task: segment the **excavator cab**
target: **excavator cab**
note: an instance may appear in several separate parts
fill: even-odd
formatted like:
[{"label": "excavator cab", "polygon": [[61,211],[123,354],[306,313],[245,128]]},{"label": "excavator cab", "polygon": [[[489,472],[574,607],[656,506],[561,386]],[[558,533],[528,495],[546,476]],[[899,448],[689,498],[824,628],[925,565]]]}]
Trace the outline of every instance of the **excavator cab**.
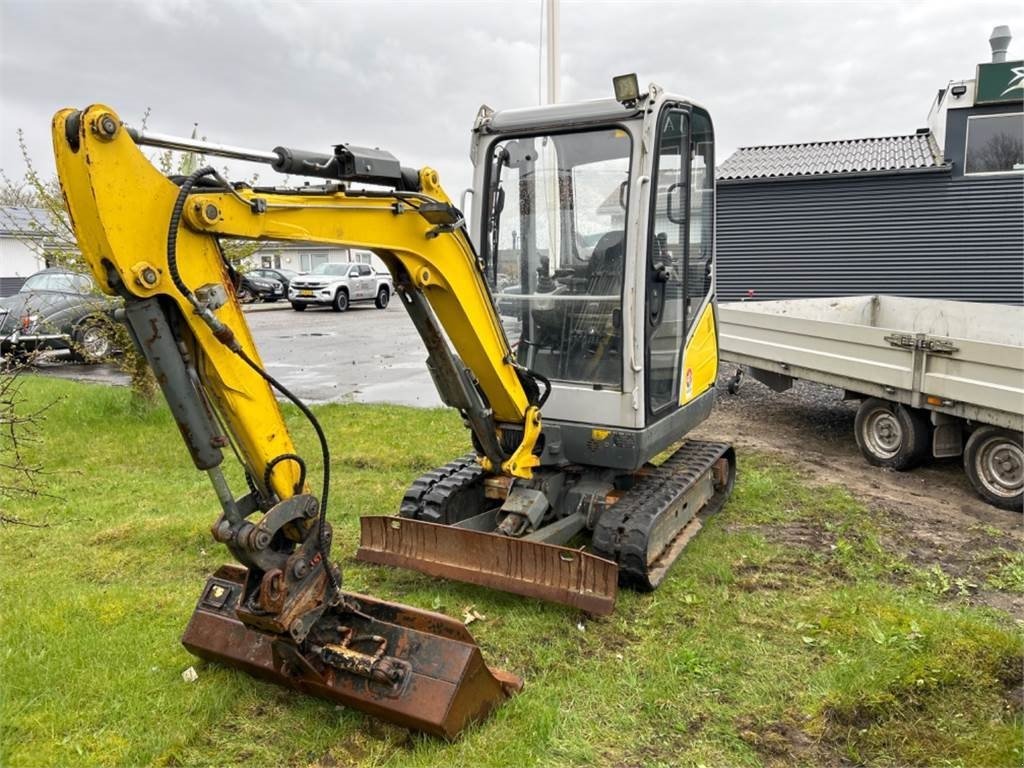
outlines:
[{"label": "excavator cab", "polygon": [[[708,112],[684,99],[671,97],[654,88],[641,103],[630,107],[610,99],[571,106],[479,114],[475,129],[476,170],[472,229],[505,329],[521,364],[552,381],[552,393],[543,410],[545,438],[559,443],[565,461],[636,470],[708,415],[717,365],[713,310],[714,138]],[[594,431],[630,430],[632,450],[623,453],[624,439],[595,440]]]},{"label": "excavator cab", "polygon": [[[681,440],[711,413],[718,362],[714,285],[714,135],[710,115],[701,106],[653,86],[630,97],[495,112],[482,106],[474,124],[471,153],[475,168],[470,230],[489,290],[516,365],[545,388],[540,431],[531,445],[535,465],[527,475],[488,462],[477,439],[474,452],[414,480],[401,504],[402,525],[382,518],[364,518],[360,558],[560,602],[598,614],[611,611],[619,584],[654,589],[701,524],[729,496],[735,473],[733,450],[725,445]],[[498,423],[502,444],[510,449],[524,441],[523,423]]]}]

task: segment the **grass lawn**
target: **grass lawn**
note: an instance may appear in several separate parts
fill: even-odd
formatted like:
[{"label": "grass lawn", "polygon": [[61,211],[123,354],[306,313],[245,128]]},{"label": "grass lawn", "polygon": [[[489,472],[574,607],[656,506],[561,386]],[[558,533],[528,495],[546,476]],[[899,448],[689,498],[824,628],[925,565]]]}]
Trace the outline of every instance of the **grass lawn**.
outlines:
[{"label": "grass lawn", "polygon": [[[888,522],[837,487],[808,489],[792,471],[770,455],[742,455],[735,496],[694,541],[657,594],[623,593],[614,616],[596,621],[569,609],[353,561],[360,514],[394,512],[407,483],[420,473],[469,450],[468,435],[451,411],[335,404],[316,408],[333,445],[332,520],[336,529],[335,551],[349,588],[458,616],[470,605],[487,618],[471,625],[489,663],[524,675],[527,688],[492,718],[449,745],[191,658],[178,641],[208,573],[230,557],[208,534],[218,505],[205,475],[194,470],[166,408],[137,408],[126,390],[32,377],[23,385],[26,409],[54,402],[29,453],[45,465],[45,497],[0,501],[5,511],[49,527],[6,526],[0,530],[1,765],[493,766],[510,765],[1022,765],[1022,628],[1005,613],[970,606],[881,542]],[[1018,554],[994,552],[990,588],[1024,589],[1024,563]],[[299,444],[311,459],[316,455],[311,432],[295,410],[286,410]],[[194,664],[199,680],[186,684],[180,673]]]}]

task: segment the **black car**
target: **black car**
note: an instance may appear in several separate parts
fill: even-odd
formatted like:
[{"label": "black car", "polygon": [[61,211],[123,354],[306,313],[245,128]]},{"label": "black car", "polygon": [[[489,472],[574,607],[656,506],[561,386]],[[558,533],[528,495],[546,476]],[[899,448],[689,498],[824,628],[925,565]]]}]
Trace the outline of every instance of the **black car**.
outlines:
[{"label": "black car", "polygon": [[237,293],[238,300],[242,303],[250,303],[258,300],[272,302],[282,299],[287,295],[284,285],[278,279],[271,279],[256,275],[252,270],[241,275],[240,281]]},{"label": "black car", "polygon": [[289,269],[261,267],[249,270],[246,274],[253,276],[280,282],[283,286],[285,295],[287,295],[290,285],[291,280],[299,276],[298,272]]},{"label": "black car", "polygon": [[117,305],[115,300],[100,293],[90,276],[61,268],[50,268],[30,276],[16,295],[0,299],[0,355],[18,355],[40,350],[69,350],[75,358],[91,362],[101,360],[113,353],[111,337],[107,326],[109,312]]}]

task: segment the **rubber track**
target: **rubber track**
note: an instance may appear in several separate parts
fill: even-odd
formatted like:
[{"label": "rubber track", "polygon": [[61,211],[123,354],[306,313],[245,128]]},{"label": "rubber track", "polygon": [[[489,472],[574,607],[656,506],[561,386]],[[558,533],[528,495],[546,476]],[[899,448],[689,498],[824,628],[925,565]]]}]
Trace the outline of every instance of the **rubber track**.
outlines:
[{"label": "rubber track", "polygon": [[[595,553],[616,561],[620,569],[620,584],[643,590],[650,590],[654,588],[650,581],[647,560],[648,537],[659,515],[669,509],[719,459],[732,452],[729,444],[698,441],[688,441],[660,466],[650,468],[648,473],[618,502],[601,515],[593,532],[592,543]],[[716,488],[714,495],[696,517],[703,520],[718,510],[731,493],[731,480],[722,489]]]},{"label": "rubber track", "polygon": [[403,497],[399,511],[401,517],[440,523],[446,521],[445,508],[447,501],[464,488],[483,476],[483,468],[479,465],[476,454],[471,453],[452,461],[421,476],[412,483]]}]

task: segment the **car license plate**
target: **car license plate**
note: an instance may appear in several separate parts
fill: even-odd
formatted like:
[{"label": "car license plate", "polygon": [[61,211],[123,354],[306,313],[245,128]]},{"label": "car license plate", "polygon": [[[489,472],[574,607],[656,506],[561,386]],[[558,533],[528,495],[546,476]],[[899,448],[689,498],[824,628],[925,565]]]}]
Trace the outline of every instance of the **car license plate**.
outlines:
[{"label": "car license plate", "polygon": [[300,297],[307,297],[311,298],[315,296],[313,291],[300,290],[298,293]]}]

